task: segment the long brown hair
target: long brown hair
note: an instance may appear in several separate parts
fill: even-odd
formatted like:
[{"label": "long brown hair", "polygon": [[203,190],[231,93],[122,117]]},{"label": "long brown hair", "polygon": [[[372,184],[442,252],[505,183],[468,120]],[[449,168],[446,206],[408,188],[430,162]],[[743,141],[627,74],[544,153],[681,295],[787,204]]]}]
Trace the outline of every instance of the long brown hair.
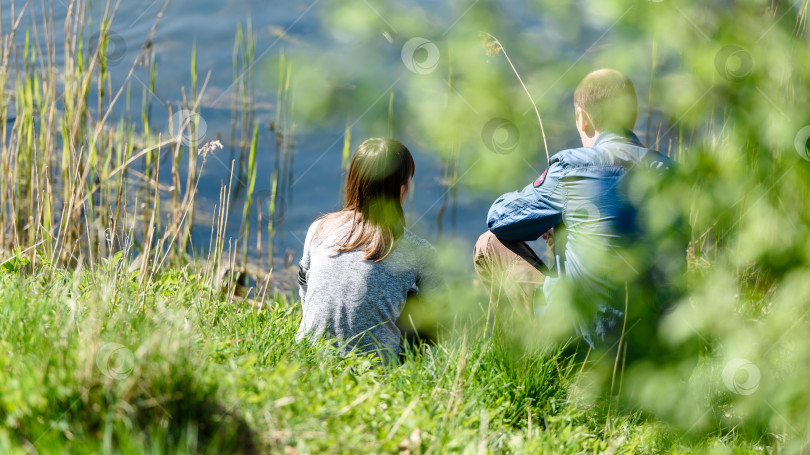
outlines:
[{"label": "long brown hair", "polygon": [[405,221],[401,203],[401,187],[407,185],[415,170],[415,163],[409,150],[397,140],[382,138],[372,138],[366,140],[357,147],[351,160],[346,183],[346,198],[344,207],[341,211],[325,215],[316,232],[315,237],[325,228],[342,226],[347,223],[352,223],[347,233],[343,238],[336,242],[337,252],[364,251],[366,260],[381,261],[393,250],[396,242],[403,234]]}]

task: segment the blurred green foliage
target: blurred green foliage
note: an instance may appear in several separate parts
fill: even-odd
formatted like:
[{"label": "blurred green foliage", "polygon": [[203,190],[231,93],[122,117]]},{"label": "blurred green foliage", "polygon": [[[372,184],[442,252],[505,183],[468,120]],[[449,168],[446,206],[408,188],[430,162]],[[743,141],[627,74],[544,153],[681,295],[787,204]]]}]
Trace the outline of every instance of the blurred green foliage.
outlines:
[{"label": "blurred green foliage", "polygon": [[[0,451],[175,452],[277,450],[319,451],[474,450],[480,447],[513,452],[685,452],[693,449],[801,453],[810,438],[810,397],[807,386],[810,364],[810,208],[810,160],[805,127],[809,125],[810,63],[806,30],[808,1],[633,1],[629,0],[504,2],[485,0],[423,6],[376,0],[332,2],[318,10],[337,47],[331,54],[310,47],[295,58],[296,120],[305,130],[348,121],[361,131],[354,138],[389,134],[389,94],[395,93],[393,133],[410,147],[443,156],[458,151],[455,174],[466,191],[493,197],[532,181],[547,164],[533,107],[502,55],[488,55],[482,32],[496,36],[508,51],[543,117],[551,153],[577,145],[571,99],[574,87],[590,70],[607,66],[622,70],[635,81],[642,115],[636,129],[643,141],[679,161],[678,176],[655,190],[648,202],[653,227],[684,217],[692,231],[684,296],[651,336],[666,355],[637,359],[625,365],[616,352],[597,352],[584,367],[557,349],[570,334],[564,327],[495,313],[469,276],[469,239],[447,239],[438,244],[454,297],[435,317],[453,337],[422,354],[411,354],[403,367],[383,374],[366,358],[338,358],[327,345],[298,345],[293,339],[300,315],[298,305],[278,297],[273,312],[240,311],[208,289],[190,267],[149,277],[145,290],[134,284],[118,256],[101,264],[98,270],[68,272],[18,259],[3,262],[0,272]],[[487,130],[494,118],[501,127]]]},{"label": "blurred green foliage", "polygon": [[[458,2],[431,6],[357,0],[330,5],[323,19],[344,51],[331,56],[313,56],[314,65],[331,68],[305,80],[314,95],[302,101],[310,115],[338,110],[358,120],[358,127],[370,135],[385,133],[385,94],[395,90],[397,103],[395,134],[409,146],[442,154],[459,149],[458,181],[466,190],[494,197],[530,182],[546,165],[539,128],[530,103],[502,55],[488,55],[482,32],[494,34],[508,51],[543,116],[552,153],[578,145],[573,123],[572,92],[584,74],[601,67],[615,67],[634,79],[640,102],[640,115],[636,130],[642,141],[679,161],[678,175],[648,199],[653,224],[664,225],[678,216],[688,220],[692,234],[688,256],[690,268],[683,298],[657,328],[657,341],[669,351],[666,359],[642,359],[619,371],[624,384],[621,402],[661,417],[692,437],[716,431],[759,440],[782,441],[790,451],[798,450],[810,437],[807,385],[810,326],[806,317],[810,310],[810,211],[805,200],[810,191],[810,164],[803,127],[809,125],[810,51],[806,30],[808,1],[606,1]],[[496,130],[495,145],[518,141],[513,153],[493,153],[482,133],[489,121],[503,118],[514,127]],[[613,354],[591,370],[595,385],[610,383],[615,359]],[[460,283],[453,316],[482,304]],[[401,49],[415,36],[430,41],[412,55],[411,65]],[[448,266],[465,255],[462,244],[444,246]],[[430,45],[439,50],[438,63],[430,65]],[[530,323],[523,338],[537,339]],[[483,225],[482,218],[462,221]]]}]

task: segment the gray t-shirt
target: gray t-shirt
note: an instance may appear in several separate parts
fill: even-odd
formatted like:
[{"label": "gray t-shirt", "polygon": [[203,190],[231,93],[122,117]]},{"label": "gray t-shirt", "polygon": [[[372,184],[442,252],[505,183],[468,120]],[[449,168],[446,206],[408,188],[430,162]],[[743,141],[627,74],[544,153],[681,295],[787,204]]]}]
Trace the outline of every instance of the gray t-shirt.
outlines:
[{"label": "gray t-shirt", "polygon": [[335,244],[344,238],[348,231],[350,223],[333,227],[327,224],[313,240],[313,235],[323,220],[319,219],[309,226],[299,270],[301,284],[300,293],[303,315],[296,339],[316,339],[322,336],[337,337],[343,355],[355,348],[362,352],[372,352],[389,361],[399,354],[401,335],[396,323],[406,302],[409,290],[417,286],[420,295],[428,298],[444,291],[444,283],[436,267],[436,252],[430,244],[406,229],[393,250],[384,260],[376,262],[364,259],[366,252],[358,250],[336,254]]}]

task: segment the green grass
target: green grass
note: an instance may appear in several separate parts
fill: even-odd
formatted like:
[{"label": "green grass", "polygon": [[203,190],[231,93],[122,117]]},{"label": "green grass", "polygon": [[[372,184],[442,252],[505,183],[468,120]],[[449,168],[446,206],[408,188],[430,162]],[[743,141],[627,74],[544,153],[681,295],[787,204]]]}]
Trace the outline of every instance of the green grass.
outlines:
[{"label": "green grass", "polygon": [[296,343],[294,337],[300,318],[300,304],[279,295],[271,312],[241,309],[216,296],[212,300],[192,268],[172,269],[149,280],[138,294],[138,273],[127,273],[123,263],[112,260],[93,271],[69,271],[45,266],[33,273],[23,260],[4,263],[0,282],[0,453],[229,453],[233,452],[336,453],[446,452],[571,453],[679,453],[701,448],[712,453],[760,453],[750,444],[735,445],[734,433],[687,443],[676,439],[663,423],[631,414],[611,416],[608,434],[603,406],[577,404],[570,393],[578,368],[570,358],[554,352],[516,354],[474,328],[420,353],[409,353],[402,367],[384,368],[363,357],[340,358],[329,344]]},{"label": "green grass", "polygon": [[[2,147],[0,193],[0,453],[408,452],[617,453],[804,453],[810,438],[809,395],[810,209],[810,167],[794,141],[808,123],[807,0],[800,2],[741,2],[730,8],[710,8],[699,2],[634,2],[611,0],[592,13],[614,32],[584,60],[541,48],[505,15],[490,12],[495,2],[477,2],[438,44],[443,56],[435,73],[415,75],[400,67],[397,101],[368,110],[389,82],[371,70],[359,78],[353,65],[332,65],[328,54],[297,49],[295,78],[287,54],[278,55],[275,170],[252,169],[244,152],[260,119],[253,118],[255,38],[249,21],[235,39],[232,143],[241,150],[216,206],[207,265],[192,266],[184,253],[205,158],[185,171],[179,158],[201,148],[157,135],[169,127],[152,118],[152,95],[157,79],[156,46],[145,46],[151,90],[144,92],[140,125],[130,122],[130,78],[113,88],[106,53],[113,16],[105,12],[96,46],[87,42],[94,29],[84,7],[65,23],[66,47],[37,32],[56,29],[52,15],[29,13],[39,28],[6,27],[0,57]],[[544,163],[530,106],[505,60],[488,60],[479,35],[487,29],[507,45],[531,95],[549,92],[536,102],[546,118],[571,118],[569,92],[590,67],[620,66],[649,88],[649,111],[663,111],[671,120],[647,129],[673,132],[652,139],[680,163],[680,178],[656,192],[651,202],[661,223],[677,215],[688,217],[692,229],[691,266],[685,297],[656,332],[675,354],[670,358],[646,358],[616,373],[613,356],[588,369],[555,350],[518,350],[511,343],[538,335],[530,321],[495,335],[480,324],[488,301],[475,293],[470,272],[459,265],[470,249],[461,238],[438,242],[453,289],[454,306],[440,311],[455,318],[447,339],[390,370],[365,359],[338,357],[326,341],[314,346],[294,342],[301,309],[293,296],[275,296],[272,312],[236,308],[219,292],[226,254],[248,246],[226,237],[230,200],[257,171],[273,176],[268,235],[280,233],[293,179],[296,125],[316,125],[329,114],[355,119],[347,130],[344,163],[353,132],[400,130],[422,140],[421,148],[451,150],[442,174],[469,194],[511,191],[529,163]],[[365,15],[374,24],[382,12],[396,27],[398,37],[434,35],[420,11],[372,1],[378,8],[341,3],[324,11],[324,27],[340,27],[343,20],[356,39],[369,42],[357,20]],[[482,143],[480,127],[493,118],[512,119],[525,140],[518,155],[491,154]],[[576,42],[580,21],[557,1],[538,0],[534,10],[573,32],[566,41]],[[198,84],[196,50],[191,57],[191,85],[182,105],[196,115],[207,83]],[[627,400],[609,401],[580,384],[615,378]],[[762,375],[752,394],[734,390],[748,379],[727,367],[747,360]],[[738,46],[752,62],[744,76],[728,77],[735,60],[723,61],[728,46]],[[549,121],[549,137],[570,134],[570,125]],[[171,173],[174,186],[162,195],[158,177]],[[121,258],[137,257],[141,267],[130,272]],[[389,41],[380,40],[379,54],[391,52]],[[358,45],[363,63],[374,50]],[[351,61],[351,52],[335,54],[342,61]],[[181,194],[181,172],[188,183]],[[117,118],[124,101],[127,115]]]}]

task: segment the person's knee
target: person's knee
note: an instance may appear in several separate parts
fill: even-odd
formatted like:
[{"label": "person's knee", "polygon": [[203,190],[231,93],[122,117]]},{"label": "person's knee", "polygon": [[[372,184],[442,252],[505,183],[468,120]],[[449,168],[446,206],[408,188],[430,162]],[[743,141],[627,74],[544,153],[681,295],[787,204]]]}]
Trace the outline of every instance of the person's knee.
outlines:
[{"label": "person's knee", "polygon": [[495,235],[490,231],[486,231],[480,235],[474,247],[474,258],[477,263],[480,258],[487,256],[491,254],[491,247],[493,240],[497,239]]},{"label": "person's knee", "polygon": [[492,274],[493,262],[497,260],[496,250],[499,241],[495,235],[491,231],[487,231],[480,235],[474,247],[473,262],[474,269],[484,283],[489,283],[492,278]]}]

